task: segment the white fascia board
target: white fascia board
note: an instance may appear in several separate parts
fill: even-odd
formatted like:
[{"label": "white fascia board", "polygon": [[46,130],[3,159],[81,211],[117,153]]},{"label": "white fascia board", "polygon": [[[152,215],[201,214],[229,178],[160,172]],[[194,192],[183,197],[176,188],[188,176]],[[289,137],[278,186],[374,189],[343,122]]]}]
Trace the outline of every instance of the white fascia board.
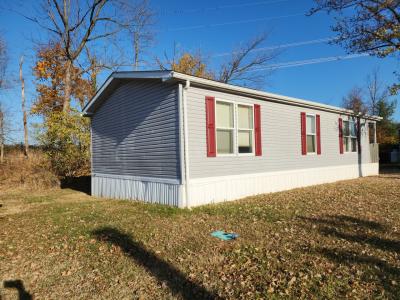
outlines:
[{"label": "white fascia board", "polygon": [[[351,110],[329,105],[319,103],[307,100],[280,95],[237,86],[216,81],[197,77],[184,74],[172,71],[172,77],[181,80],[188,80],[194,83],[208,87],[212,87],[227,91],[239,93],[248,95],[255,96],[269,100],[294,105],[299,105],[307,107],[312,108],[348,115],[355,115],[355,113]],[[373,120],[379,121],[383,118],[376,116],[360,115],[360,117]]]},{"label": "white fascia board", "polygon": [[[278,102],[293,105],[302,106],[314,109],[328,111],[346,115],[356,116],[356,115],[353,111],[338,107],[319,103],[307,100],[270,93],[242,87],[211,80],[193,76],[173,71],[166,70],[162,71],[127,71],[115,72],[111,74],[94,96],[83,109],[83,116],[91,116],[89,109],[114,80],[119,79],[160,79],[163,81],[174,79],[182,81],[188,81],[206,87],[211,87],[233,93],[237,93],[262,98],[266,100]],[[362,118],[376,121],[380,121],[382,117],[358,114]]]},{"label": "white fascia board", "polygon": [[171,78],[172,72],[167,70],[168,71],[123,71],[112,73],[114,74],[114,78],[125,79],[167,79]]}]

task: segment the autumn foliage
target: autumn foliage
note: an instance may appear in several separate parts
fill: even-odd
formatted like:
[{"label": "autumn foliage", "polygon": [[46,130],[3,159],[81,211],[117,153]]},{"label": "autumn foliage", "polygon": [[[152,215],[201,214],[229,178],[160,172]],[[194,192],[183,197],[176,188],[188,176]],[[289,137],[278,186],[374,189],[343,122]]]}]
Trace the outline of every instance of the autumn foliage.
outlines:
[{"label": "autumn foliage", "polygon": [[[64,51],[59,43],[52,43],[40,49],[37,54],[37,61],[34,68],[34,72],[37,82],[36,88],[38,93],[32,108],[32,113],[44,117],[37,139],[44,148],[45,152],[53,170],[59,177],[71,177],[75,176],[88,175],[90,171],[90,131],[89,120],[81,117],[78,109],[71,108],[67,111],[63,111],[65,84],[65,65],[67,61]],[[94,94],[95,86],[93,83],[93,77],[88,76],[89,79],[83,78],[84,72],[80,67],[72,66],[72,84],[71,97],[81,109]]]},{"label": "autumn foliage", "polygon": [[[39,115],[48,116],[50,113],[62,111],[64,99],[63,100],[65,87],[64,82],[65,64],[67,63],[66,56],[60,44],[51,42],[47,45],[39,49],[37,53],[37,61],[34,67],[34,72],[37,82],[36,88],[38,95],[32,108],[32,113]],[[71,97],[82,107],[93,96],[94,90],[91,80],[83,77],[84,71],[80,68],[73,66],[72,69],[72,90]]]},{"label": "autumn foliage", "polygon": [[172,70],[186,74],[187,74],[208,79],[214,79],[214,76],[212,72],[208,71],[206,65],[203,61],[202,57],[199,55],[187,53],[183,53],[181,57],[179,58],[177,62],[172,62],[171,64]]}]

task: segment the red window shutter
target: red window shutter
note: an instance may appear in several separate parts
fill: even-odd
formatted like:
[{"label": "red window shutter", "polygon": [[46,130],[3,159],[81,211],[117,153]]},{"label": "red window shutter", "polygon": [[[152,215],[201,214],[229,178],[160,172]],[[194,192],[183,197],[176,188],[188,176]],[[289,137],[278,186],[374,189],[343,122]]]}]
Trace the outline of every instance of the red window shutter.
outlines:
[{"label": "red window shutter", "polygon": [[320,119],[320,115],[316,115],[316,130],[317,146],[317,154],[320,155],[321,155],[321,136]]},{"label": "red window shutter", "polygon": [[305,112],[301,112],[301,143],[302,155],[306,155],[307,154],[306,137],[306,114]]},{"label": "red window shutter", "polygon": [[357,137],[358,149],[358,153],[361,154],[361,133],[360,118],[357,118]]},{"label": "red window shutter", "polygon": [[261,131],[261,109],[260,105],[256,104],[254,106],[254,124],[255,144],[255,155],[257,156],[261,156],[262,154],[262,150]]},{"label": "red window shutter", "polygon": [[216,155],[216,148],[215,127],[215,101],[214,97],[212,97],[206,96],[205,100],[206,104],[206,128],[207,150],[207,157],[215,157]]},{"label": "red window shutter", "polygon": [[340,154],[343,154],[344,153],[343,140],[343,123],[342,118],[339,118],[338,123],[339,121],[339,144]]}]

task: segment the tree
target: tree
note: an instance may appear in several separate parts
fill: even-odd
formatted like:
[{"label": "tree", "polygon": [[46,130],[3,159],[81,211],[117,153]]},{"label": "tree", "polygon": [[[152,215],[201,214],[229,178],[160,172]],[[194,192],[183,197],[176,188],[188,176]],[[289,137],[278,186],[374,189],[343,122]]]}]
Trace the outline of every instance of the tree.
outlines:
[{"label": "tree", "polygon": [[4,153],[5,135],[5,120],[4,111],[0,102],[0,163],[2,164],[4,161]]},{"label": "tree", "polygon": [[[48,116],[52,113],[62,111],[63,107],[65,92],[64,88],[65,84],[64,76],[65,68],[68,63],[65,59],[62,47],[60,43],[50,42],[49,44],[38,49],[37,54],[37,60],[34,68],[34,72],[37,82],[36,88],[38,96],[33,104],[32,113],[44,116]],[[70,94],[70,98],[76,100],[82,108],[93,95],[95,91],[95,83],[91,82],[93,78],[87,79],[83,77],[85,71],[73,65],[70,71],[70,81],[71,87]],[[95,68],[90,74],[97,72]]]},{"label": "tree", "polygon": [[69,112],[60,111],[54,112],[46,118],[43,125],[43,129],[38,135],[38,140],[44,148],[46,154],[49,159],[54,172],[60,177],[76,177],[90,174],[90,121],[86,118],[82,118],[79,111],[72,108]]},{"label": "tree", "polygon": [[369,110],[370,114],[375,115],[382,117],[381,121],[377,123],[377,139],[379,143],[386,144],[391,144],[396,143],[397,138],[396,125],[393,120],[393,116],[396,110],[397,102],[395,99],[391,99],[390,88],[383,84],[379,77],[379,69],[375,69],[367,78],[366,83],[366,87],[368,98],[367,103],[368,101]]},{"label": "tree", "polygon": [[19,70],[19,76],[21,84],[21,107],[23,115],[23,119],[24,137],[24,155],[27,159],[28,157],[28,153],[29,149],[28,138],[27,117],[27,113],[25,107],[25,83],[23,75],[23,62],[24,58],[22,55],[20,59]]},{"label": "tree", "polygon": [[393,119],[397,104],[396,100],[391,98],[389,91],[389,87],[383,85],[379,77],[379,72],[377,68],[366,78],[366,85],[364,90],[360,88],[356,87],[351,90],[346,97],[343,98],[343,106],[348,109],[350,109],[357,113],[376,115],[382,118],[382,120],[378,122],[376,127],[377,137],[377,141],[382,144],[396,144],[398,138],[396,130],[396,125]]},{"label": "tree", "polygon": [[175,71],[190,75],[204,78],[209,79],[216,79],[213,73],[207,69],[207,63],[205,58],[200,51],[194,53],[190,53],[185,51],[176,58],[176,49],[174,46],[174,53],[172,59],[169,59],[165,53],[165,62],[163,62],[158,58],[156,56],[156,61],[158,65],[161,70],[165,70],[169,69]]},{"label": "tree", "polygon": [[[324,11],[328,13],[332,13],[336,15],[336,24],[332,27],[333,31],[337,32],[337,38],[332,42],[342,45],[351,53],[360,53],[367,52],[372,55],[380,57],[385,57],[389,55],[393,55],[398,56],[400,52],[400,1],[396,0],[315,0],[316,6],[310,12],[311,15],[320,11]],[[394,84],[391,89],[392,93],[396,93],[400,88],[400,84]]]},{"label": "tree", "polygon": [[63,83],[62,110],[66,112],[70,111],[70,103],[73,86],[72,85],[72,80],[74,64],[78,61],[85,47],[88,43],[100,40],[117,33],[120,29],[115,13],[113,9],[106,9],[107,6],[111,6],[113,0],[91,0],[84,2],[72,2],[68,0],[43,0],[42,6],[43,14],[39,17],[26,17],[48,31],[53,34],[60,45],[62,58],[64,62]]},{"label": "tree", "polygon": [[6,44],[3,38],[0,35],[0,90],[4,87],[5,83],[5,78],[7,63],[8,61]]},{"label": "tree", "polygon": [[[37,17],[25,16],[29,19],[48,31],[53,35],[53,39],[59,42],[61,47],[64,62],[64,70],[63,83],[64,87],[62,109],[67,112],[69,111],[72,92],[72,83],[73,69],[82,58],[86,52],[88,44],[93,43],[118,34],[123,30],[127,30],[133,34],[134,41],[135,61],[137,65],[139,61],[139,54],[143,47],[143,41],[149,37],[145,31],[149,24],[151,15],[149,7],[146,0],[139,1],[132,5],[132,0],[95,0],[81,1],[59,0],[42,0],[42,13]],[[93,64],[88,67],[93,69]],[[94,61],[98,63],[99,59]],[[101,64],[96,67],[103,66]]]},{"label": "tree", "polygon": [[352,110],[357,114],[365,114],[369,111],[363,99],[363,92],[361,88],[355,87],[354,88],[350,90],[348,94],[343,98],[342,102],[342,106],[347,109]]},{"label": "tree", "polygon": [[254,71],[261,70],[280,54],[278,51],[270,50],[257,51],[259,46],[268,39],[266,34],[261,34],[240,46],[235,50],[231,51],[229,59],[218,66],[211,68],[207,58],[199,51],[192,53],[188,51],[183,51],[176,59],[176,47],[174,47],[173,59],[169,59],[165,54],[166,62],[162,62],[158,57],[156,61],[160,69],[170,69],[191,75],[219,81],[225,83],[229,83],[240,82],[245,85],[258,85],[264,82],[267,77],[265,73],[258,73]]},{"label": "tree", "polygon": [[368,52],[372,55],[383,57],[392,54],[398,55],[400,50],[400,2],[396,0],[315,0],[316,7],[311,10],[309,14],[313,14],[319,11],[325,11],[329,13],[336,13],[336,24],[332,29],[339,34],[335,42],[343,45],[351,52]]},{"label": "tree", "polygon": [[154,41],[154,32],[151,30],[151,26],[155,23],[155,14],[150,7],[148,0],[142,0],[138,1],[118,1],[119,7],[120,15],[123,20],[121,23],[128,33],[131,40],[133,51],[133,69],[138,71],[139,65],[143,61],[141,56],[144,52]]},{"label": "tree", "polygon": [[264,34],[259,35],[240,46],[235,50],[233,51],[229,60],[221,65],[220,67],[218,80],[225,83],[240,82],[244,84],[258,85],[264,82],[267,77],[265,73],[255,72],[257,69],[261,69],[266,66],[280,54],[280,52],[275,50],[261,51],[254,54],[259,46],[267,40],[268,36],[265,32]]},{"label": "tree", "polygon": [[[60,44],[52,42],[37,51],[37,61],[34,67],[34,73],[37,82],[36,87],[38,95],[33,104],[32,113],[43,116],[44,120],[38,135],[38,141],[41,143],[55,173],[61,177],[87,175],[90,170],[90,157],[89,153],[90,147],[90,134],[89,121],[85,118],[81,118],[77,110],[72,106],[68,112],[63,110],[64,91],[64,78],[63,74],[66,62],[63,55],[63,50]],[[80,68],[75,66],[71,67],[71,99],[77,101],[81,109],[95,93],[95,84],[96,76],[98,71],[96,62],[92,62],[89,66],[88,74]],[[95,56],[90,59],[96,60]]]},{"label": "tree", "polygon": [[379,78],[379,69],[377,68],[373,70],[371,74],[367,76],[366,81],[366,88],[368,97],[368,101],[367,106],[368,104],[370,114],[375,115],[379,114],[378,113],[378,105],[379,101],[383,99],[387,99],[389,96],[389,89],[385,86],[382,83]]},{"label": "tree", "polygon": [[[3,40],[1,36],[0,37],[0,90],[4,87],[5,81],[5,75],[7,64],[7,54],[5,41]],[[5,112],[0,102],[0,163],[3,163],[4,159],[4,154],[5,134]]]},{"label": "tree", "polygon": [[398,144],[398,138],[397,127],[392,118],[397,104],[396,100],[391,101],[387,98],[381,98],[377,103],[377,115],[383,118],[377,125],[377,141],[382,144]]}]

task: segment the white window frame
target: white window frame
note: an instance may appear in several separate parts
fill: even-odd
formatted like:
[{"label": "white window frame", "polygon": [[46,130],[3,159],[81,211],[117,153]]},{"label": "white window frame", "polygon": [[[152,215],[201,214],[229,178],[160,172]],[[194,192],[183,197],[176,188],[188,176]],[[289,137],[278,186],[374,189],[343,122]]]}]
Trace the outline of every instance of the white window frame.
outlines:
[{"label": "white window frame", "polygon": [[[356,126],[356,122],[353,120],[349,119],[347,120],[343,120],[343,135],[342,139],[344,153],[349,153],[349,154],[358,152],[358,141],[357,132],[358,128]],[[344,142],[346,138],[349,139],[349,151],[346,150],[346,146]],[[356,140],[356,144],[355,151],[352,151],[352,139],[354,139]],[[345,123],[348,122],[349,126],[349,135],[344,135],[346,134],[345,129],[346,128]],[[351,125],[352,123],[355,128],[355,132],[356,131],[354,136],[351,135]]]},{"label": "white window frame", "polygon": [[[254,104],[234,101],[219,98],[215,98],[215,106],[219,102],[228,103],[233,105],[233,128],[225,128],[217,126],[217,109],[214,110],[215,116],[215,124],[216,124],[215,128],[216,150],[216,156],[219,157],[247,156],[255,156],[255,152],[254,121]],[[233,153],[218,153],[218,140],[217,129],[228,130],[234,130],[233,137],[233,146],[234,150]],[[238,128],[238,107],[239,105],[243,106],[247,106],[252,108],[252,120],[253,124],[252,129],[243,129]],[[239,153],[238,144],[238,136],[239,130],[243,130],[249,131],[251,130],[251,136],[252,146],[251,144],[252,152],[250,153]]]},{"label": "white window frame", "polygon": [[[307,155],[316,155],[317,153],[317,133],[316,114],[310,113],[306,113],[306,151]],[[309,135],[313,135],[314,137],[314,148],[315,146],[314,152],[308,152],[307,137]],[[314,123],[315,133],[308,132],[307,119],[308,116],[310,116],[314,117]]]},{"label": "white window frame", "polygon": [[[236,154],[236,150],[235,152],[236,146],[236,116],[235,118],[236,112],[235,103],[232,101],[230,101],[222,99],[215,99],[215,108],[214,112],[215,116],[214,118],[215,120],[215,139],[216,155],[221,157],[228,156],[235,156]],[[219,102],[232,104],[233,108],[233,126],[232,128],[220,127],[217,126],[217,103]],[[233,153],[218,153],[218,136],[217,131],[218,129],[227,130],[233,130],[232,139],[233,137]]]},{"label": "white window frame", "polygon": [[[235,149],[238,156],[254,156],[255,154],[255,146],[254,125],[254,104],[244,103],[240,102],[236,102],[235,104],[236,116],[236,120],[235,124],[237,124],[236,135],[236,145]],[[239,121],[238,110],[238,106],[244,106],[251,107],[252,111],[252,129],[250,129],[244,128],[246,129],[239,128],[239,124],[238,119]],[[251,146],[252,152],[246,153],[239,153],[239,148],[238,141],[239,131],[250,131],[251,133]]]}]

